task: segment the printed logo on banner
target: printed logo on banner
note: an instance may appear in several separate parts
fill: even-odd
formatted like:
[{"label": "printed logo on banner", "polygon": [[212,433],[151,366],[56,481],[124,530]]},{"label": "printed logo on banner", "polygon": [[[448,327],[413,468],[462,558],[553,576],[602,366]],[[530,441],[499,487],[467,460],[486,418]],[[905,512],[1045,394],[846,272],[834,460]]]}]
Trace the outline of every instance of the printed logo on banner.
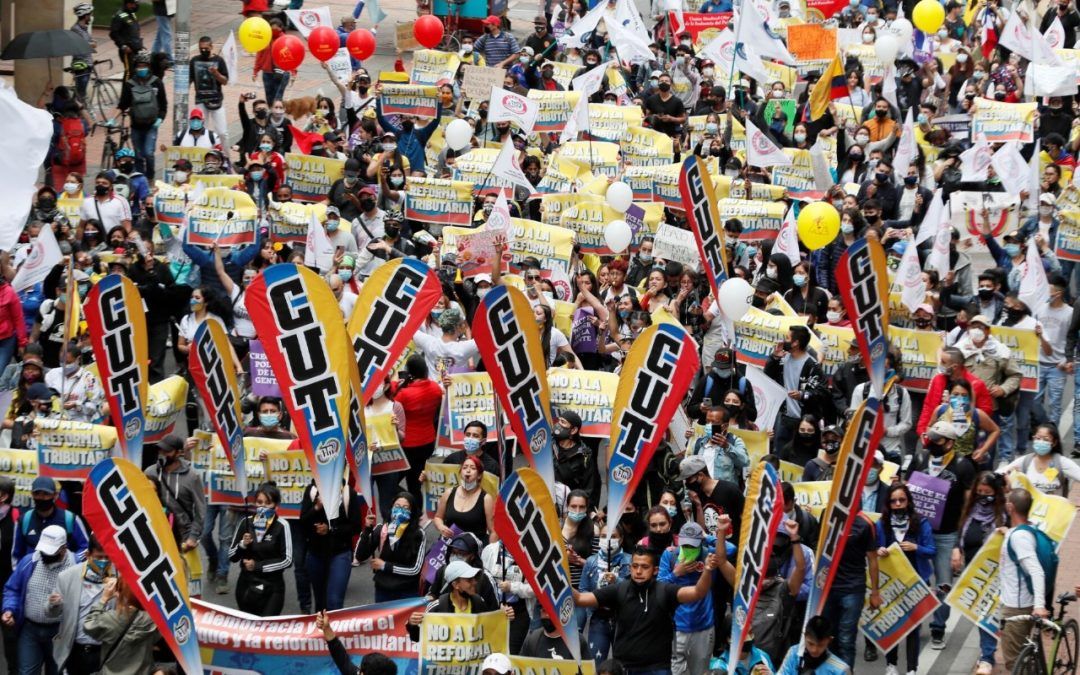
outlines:
[{"label": "printed logo on banner", "polygon": [[679,180],[679,191],[685,205],[689,206],[686,212],[688,223],[692,230],[707,273],[714,297],[719,297],[719,287],[727,278],[726,266],[719,214],[711,178],[708,173],[706,163],[695,155],[683,162],[682,170]]},{"label": "printed logo on banner", "polygon": [[521,115],[527,113],[527,108],[520,97],[514,96],[503,96],[501,100],[502,105],[510,112],[514,114]]},{"label": "printed logo on banner", "polygon": [[189,370],[198,388],[234,474],[238,479],[241,493],[247,494],[247,486],[242,421],[240,414],[239,388],[235,373],[226,364],[223,357],[224,350],[230,349],[224,327],[218,319],[211,317],[199,324],[193,339],[193,348],[189,353]]}]

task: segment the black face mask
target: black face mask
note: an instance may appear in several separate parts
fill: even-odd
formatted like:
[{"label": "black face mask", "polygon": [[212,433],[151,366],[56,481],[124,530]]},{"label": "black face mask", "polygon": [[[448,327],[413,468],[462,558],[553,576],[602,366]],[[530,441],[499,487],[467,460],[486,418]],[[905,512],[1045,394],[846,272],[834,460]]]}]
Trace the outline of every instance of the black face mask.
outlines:
[{"label": "black face mask", "polygon": [[413,130],[415,123],[411,120],[406,120],[401,122],[401,126],[404,131],[408,132]]},{"label": "black face mask", "polygon": [[369,90],[369,86],[362,85],[358,85],[356,89],[361,95],[365,95],[367,94]]},{"label": "black face mask", "polygon": [[804,653],[801,659],[799,670],[800,673],[813,672],[826,661],[829,653],[826,649],[820,656],[814,657],[807,652]]},{"label": "black face mask", "polygon": [[53,209],[56,205],[56,200],[51,197],[44,197],[38,199],[38,208],[47,211]]},{"label": "black face mask", "polygon": [[1023,318],[1025,314],[1023,310],[1016,308],[1007,307],[1005,310],[1007,317],[1012,321],[1018,321]]},{"label": "black face mask", "polygon": [[261,120],[265,120],[269,115],[268,110],[264,109],[256,110],[254,114],[257,119]]},{"label": "black face mask", "polygon": [[211,54],[211,50],[209,49],[200,49],[200,54],[204,59],[209,58]]},{"label": "black face mask", "polygon": [[400,234],[400,229],[397,227],[385,227],[385,237],[388,239],[396,239]]},{"label": "black face mask", "polygon": [[41,554],[41,561],[46,565],[50,565],[58,563],[63,557],[63,553],[58,553],[51,555]]},{"label": "black face mask", "polygon": [[833,455],[839,452],[840,446],[840,442],[835,441],[822,442],[822,447],[826,454]]},{"label": "black face mask", "polygon": [[546,617],[542,617],[541,622],[543,630],[548,633],[552,633],[556,632],[556,627],[553,621]]},{"label": "black face mask", "polygon": [[756,295],[752,298],[752,306],[759,309],[765,309],[765,299]]},{"label": "black face mask", "polygon": [[671,83],[667,82],[660,82],[658,85],[658,89],[662,92],[666,92],[670,91],[671,87]]},{"label": "black face mask", "polygon": [[553,430],[553,435],[556,440],[560,441],[569,440],[571,437],[571,430],[561,425],[555,425],[555,427]]},{"label": "black face mask", "polygon": [[46,499],[42,500],[34,499],[34,508],[40,515],[51,511],[54,507],[54,499]]},{"label": "black face mask", "polygon": [[978,292],[979,299],[983,301],[988,301],[993,298],[994,289],[980,288],[979,287]]},{"label": "black face mask", "polygon": [[654,532],[649,534],[649,543],[651,548],[657,551],[663,551],[673,544],[673,533],[669,532],[665,533],[658,533]]},{"label": "black face mask", "polygon": [[117,167],[121,173],[130,174],[134,169],[134,162],[128,161],[118,163]]},{"label": "black face mask", "polygon": [[737,417],[741,412],[741,406],[734,404],[724,404],[725,409],[728,409],[729,415],[733,418]]},{"label": "black face mask", "polygon": [[366,199],[360,201],[361,208],[365,211],[369,211],[375,208],[375,200]]},{"label": "black face mask", "polygon": [[109,195],[110,190],[109,186],[95,185],[95,195],[101,197]]},{"label": "black face mask", "polygon": [[946,443],[928,443],[926,447],[932,457],[939,458],[943,457],[947,452]]}]

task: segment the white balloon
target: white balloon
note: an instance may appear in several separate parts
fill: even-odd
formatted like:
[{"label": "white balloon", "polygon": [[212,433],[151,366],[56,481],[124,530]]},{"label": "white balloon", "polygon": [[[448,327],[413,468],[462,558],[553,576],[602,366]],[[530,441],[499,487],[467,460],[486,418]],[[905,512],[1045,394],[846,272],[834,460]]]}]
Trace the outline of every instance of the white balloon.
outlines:
[{"label": "white balloon", "polygon": [[448,146],[455,151],[460,151],[469,145],[473,134],[473,129],[465,119],[455,119],[448,124],[445,130],[444,137]]},{"label": "white balloon", "polygon": [[632,232],[630,226],[623,220],[614,220],[607,225],[604,232],[605,240],[609,248],[615,253],[620,253],[626,250],[629,246],[632,239]]},{"label": "white balloon", "polygon": [[753,288],[743,278],[734,277],[724,281],[719,290],[718,303],[723,314],[732,321],[738,321],[743,317],[751,306],[754,293]]},{"label": "white balloon", "polygon": [[899,18],[891,22],[890,29],[894,36],[895,34],[901,45],[910,43],[912,39],[914,28],[911,22],[905,18]]},{"label": "white balloon", "polygon": [[625,213],[633,203],[633,193],[631,188],[626,183],[619,181],[611,184],[608,188],[606,194],[606,199],[609,206],[620,213]]},{"label": "white balloon", "polygon": [[898,38],[893,35],[887,33],[883,33],[878,35],[874,45],[875,54],[880,61],[884,64],[890,64],[894,62],[900,46]]}]

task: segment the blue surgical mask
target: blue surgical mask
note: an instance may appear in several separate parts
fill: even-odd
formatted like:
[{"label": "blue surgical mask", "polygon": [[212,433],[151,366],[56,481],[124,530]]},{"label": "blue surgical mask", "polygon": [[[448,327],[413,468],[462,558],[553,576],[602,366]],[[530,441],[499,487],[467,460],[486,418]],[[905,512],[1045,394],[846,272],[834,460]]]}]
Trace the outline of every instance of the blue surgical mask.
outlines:
[{"label": "blue surgical mask", "polygon": [[339,219],[328,219],[326,222],[326,230],[329,232],[334,232],[338,230],[339,224]]},{"label": "blue surgical mask", "polygon": [[189,128],[193,131],[199,131],[203,129],[203,120],[199,119],[192,119],[189,124]]},{"label": "blue surgical mask", "polygon": [[587,517],[587,513],[584,511],[578,511],[576,512],[568,512],[567,516],[570,521],[577,523],[582,522]]},{"label": "blue surgical mask", "polygon": [[261,150],[265,152],[269,152],[273,149],[273,145],[269,143],[263,143],[259,145],[260,150]]},{"label": "blue surgical mask", "polygon": [[268,428],[277,426],[279,422],[279,415],[274,413],[260,413],[258,416],[260,425]]},{"label": "blue surgical mask", "polygon": [[254,182],[258,182],[263,179],[264,171],[260,170],[250,171],[250,177]]},{"label": "blue surgical mask", "polygon": [[463,442],[463,446],[466,453],[470,455],[478,453],[481,448],[481,440],[476,438],[466,437]]},{"label": "blue surgical mask", "polygon": [[1032,442],[1032,449],[1037,455],[1044,456],[1050,454],[1053,446],[1052,442],[1040,439],[1034,439]]},{"label": "blue surgical mask", "polygon": [[1020,251],[1020,245],[1013,243],[1008,243],[1003,247],[1008,256],[1013,257],[1019,255]]},{"label": "blue surgical mask", "polygon": [[880,479],[880,471],[876,468],[872,468],[868,473],[866,483],[866,487],[871,487],[876,486]]},{"label": "blue surgical mask", "polygon": [[410,520],[411,515],[408,508],[394,506],[391,511],[391,520],[398,522],[406,522]]},{"label": "blue surgical mask", "polygon": [[135,73],[137,77],[144,78],[148,77],[150,73],[150,69],[146,67],[135,68]]},{"label": "blue surgical mask", "polygon": [[954,395],[950,397],[950,405],[953,409],[961,412],[965,412],[969,409],[970,403],[969,396]]},{"label": "blue surgical mask", "polygon": [[794,284],[798,287],[802,287],[806,285],[807,281],[807,277],[803,274],[793,274],[793,280]]},{"label": "blue surgical mask", "polygon": [[668,513],[671,518],[675,518],[677,514],[677,507],[673,505],[668,505],[665,507]]},{"label": "blue surgical mask", "polygon": [[928,122],[928,118],[926,114],[922,113],[920,113],[917,117],[917,122],[920,124],[925,124]]},{"label": "blue surgical mask", "polygon": [[203,301],[194,298],[190,298],[189,305],[192,311],[197,311],[202,308],[204,304]]},{"label": "blue surgical mask", "polygon": [[749,258],[753,258],[757,256],[758,251],[756,246],[748,246],[746,249],[746,253]]}]

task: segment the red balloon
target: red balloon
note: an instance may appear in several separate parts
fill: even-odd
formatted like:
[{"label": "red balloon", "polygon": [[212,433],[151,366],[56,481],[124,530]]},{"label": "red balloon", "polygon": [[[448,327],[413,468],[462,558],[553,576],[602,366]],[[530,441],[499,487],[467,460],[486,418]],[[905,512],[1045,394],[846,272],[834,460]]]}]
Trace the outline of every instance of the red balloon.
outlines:
[{"label": "red balloon", "polygon": [[351,56],[358,60],[364,60],[372,56],[376,48],[376,38],[368,29],[356,29],[349,33],[346,42],[346,46]]},{"label": "red balloon", "polygon": [[279,69],[290,71],[294,70],[304,61],[305,51],[303,43],[298,37],[291,35],[283,35],[274,40],[271,46],[271,53],[273,62]]},{"label": "red balloon", "polygon": [[308,47],[311,52],[319,61],[326,62],[335,56],[340,47],[340,39],[337,33],[334,29],[327,26],[318,26],[311,31],[308,37]]},{"label": "red balloon", "polygon": [[437,17],[433,15],[425,15],[420,17],[415,21],[414,28],[414,36],[419,43],[425,47],[430,49],[436,47],[442,40],[444,33],[444,27],[442,21]]}]

